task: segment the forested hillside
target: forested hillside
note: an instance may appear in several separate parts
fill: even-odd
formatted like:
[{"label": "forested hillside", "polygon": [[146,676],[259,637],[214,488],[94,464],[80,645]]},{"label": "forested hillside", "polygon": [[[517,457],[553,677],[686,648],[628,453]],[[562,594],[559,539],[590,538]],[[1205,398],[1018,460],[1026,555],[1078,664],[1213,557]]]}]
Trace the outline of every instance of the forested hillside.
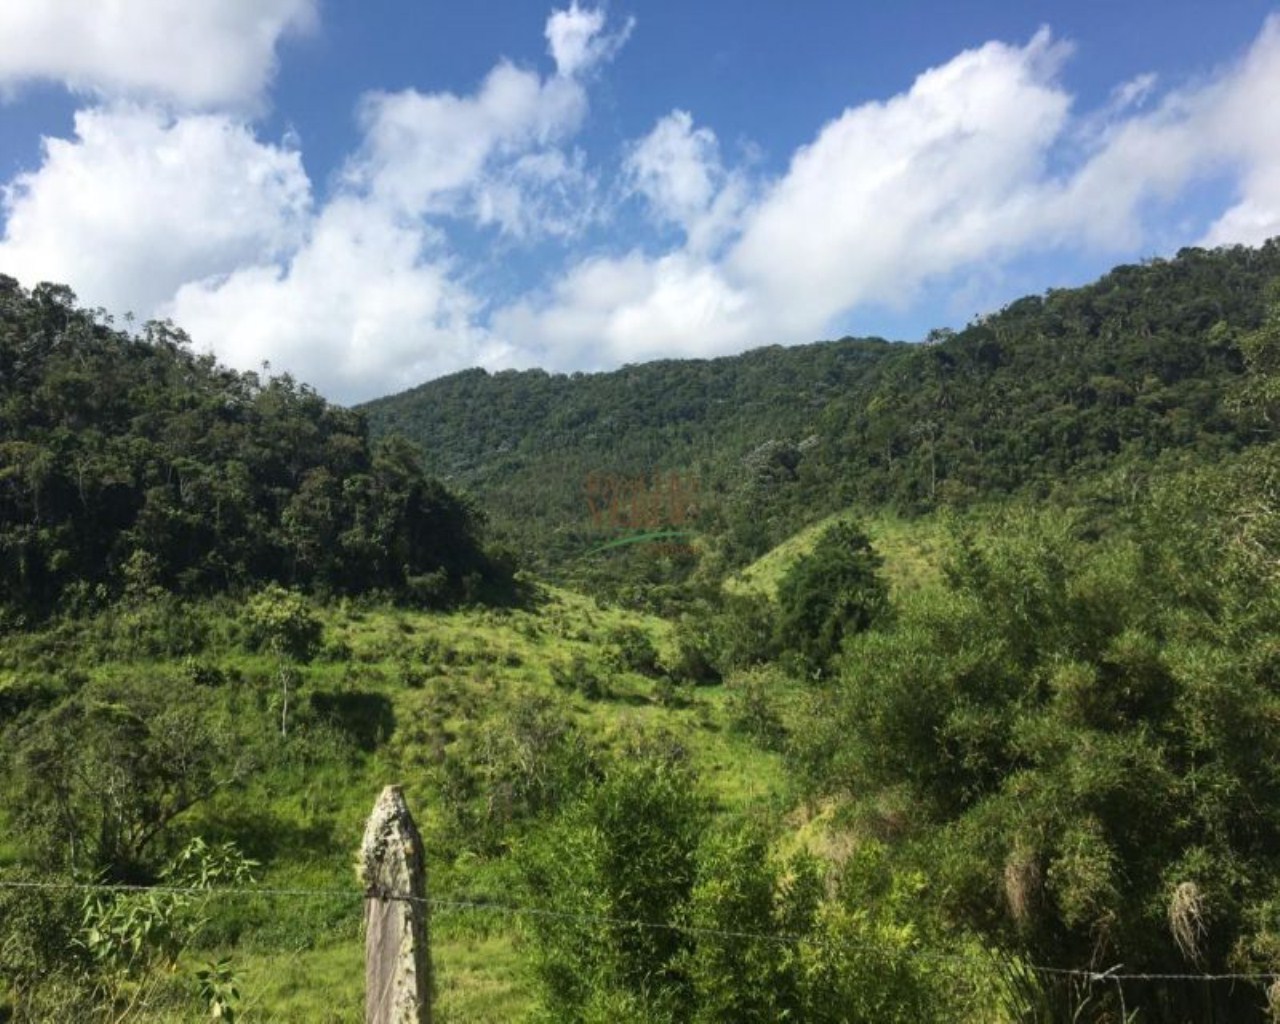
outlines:
[{"label": "forested hillside", "polygon": [[273,581],[345,594],[379,589],[439,602],[497,579],[480,546],[480,512],[423,473],[415,450],[395,438],[371,445],[362,416],[327,402],[286,375],[269,379],[229,370],[191,351],[187,337],[173,325],[149,322],[139,336],[114,329],[107,317],[77,308],[69,289],[45,284],[28,294],[12,278],[0,277],[0,603],[12,609],[46,610],[62,599],[98,607],[124,592],[158,587],[184,594],[206,594]]},{"label": "forested hillside", "polygon": [[[423,470],[415,446],[392,435],[370,444],[362,413],[331,406],[303,384],[223,369],[166,323],[130,335],[50,284],[31,291],[0,281],[0,1021],[363,1020],[361,889],[351,867],[369,805],[387,782],[401,783],[426,840],[436,1020],[665,1023],[797,1020],[822,1024],[1269,1024],[1280,1007],[1280,301],[1280,243],[1121,268],[1089,288],[1023,300],[958,334],[915,346],[853,340],[583,377],[466,373],[369,411],[416,410],[435,433],[421,459],[499,506],[509,536],[537,545],[579,592],[524,574],[482,542],[483,513]],[[827,508],[837,511],[735,575],[734,563]]]},{"label": "forested hillside", "polygon": [[786,349],[768,348],[725,359],[656,362],[592,375],[467,371],[364,406],[374,433],[397,430],[419,445],[429,470],[475,494],[492,512],[495,526],[549,566],[561,568],[596,542],[583,487],[592,473],[627,479],[671,471],[697,483],[704,530],[720,538],[730,565],[752,558],[814,519],[850,504],[888,505],[909,513],[1035,488],[1042,491],[1121,459],[1148,460],[1166,450],[1185,449],[1206,457],[1238,449],[1256,438],[1255,424],[1224,401],[1243,368],[1237,337],[1260,323],[1266,284],[1280,272],[1280,245],[1273,241],[1257,249],[1183,250],[1176,258],[1117,268],[1092,285],[1029,296],[956,332],[936,331],[925,346],[850,339]]},{"label": "forested hillside", "polygon": [[394,430],[419,444],[432,471],[481,497],[493,514],[495,526],[553,565],[573,557],[598,540],[589,521],[588,482],[596,474],[639,485],[661,472],[676,472],[703,504],[737,508],[748,499],[744,479],[749,477],[763,489],[793,478],[805,454],[818,439],[814,433],[824,411],[839,402],[869,403],[885,371],[906,353],[905,346],[874,340],[847,339],[827,344],[765,348],[734,357],[710,360],[657,361],[602,374],[553,375],[539,370],[491,374],[476,368],[361,407],[375,433]]}]

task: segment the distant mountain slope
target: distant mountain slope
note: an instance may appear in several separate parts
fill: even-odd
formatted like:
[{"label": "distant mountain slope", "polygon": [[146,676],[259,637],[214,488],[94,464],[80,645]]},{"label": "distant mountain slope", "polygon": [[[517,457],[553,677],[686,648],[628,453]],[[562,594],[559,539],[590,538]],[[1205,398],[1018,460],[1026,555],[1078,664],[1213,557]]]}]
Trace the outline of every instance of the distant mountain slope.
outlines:
[{"label": "distant mountain slope", "polygon": [[[701,504],[719,504],[739,486],[745,456],[767,466],[793,459],[791,448],[813,434],[824,409],[858,394],[868,399],[880,381],[881,369],[901,356],[907,348],[877,339],[847,340],[788,348],[771,347],[721,359],[655,362],[598,374],[551,375],[543,371],[489,373],[473,369],[361,407],[375,435],[396,431],[420,445],[431,471],[479,496],[497,524],[542,553],[571,554],[600,539],[592,529],[589,488],[598,477],[625,486],[652,482],[654,474],[674,473]],[[775,452],[770,441],[787,448]]]},{"label": "distant mountain slope", "polygon": [[593,472],[632,482],[673,470],[697,483],[704,528],[724,538],[731,561],[743,562],[822,515],[855,503],[913,511],[1051,483],[1105,466],[1118,458],[1148,459],[1167,449],[1189,449],[1206,458],[1251,442],[1257,425],[1242,421],[1226,400],[1244,366],[1235,340],[1260,322],[1267,286],[1280,275],[1280,239],[1258,248],[1186,249],[1175,258],[1119,267],[1089,286],[1026,297],[928,345],[852,339],[787,348],[765,348],[726,359],[654,362],[599,375],[466,371],[363,406],[374,434],[399,431],[422,447],[429,470],[473,492],[492,513],[497,527],[552,564],[579,553],[597,538],[586,495]]}]

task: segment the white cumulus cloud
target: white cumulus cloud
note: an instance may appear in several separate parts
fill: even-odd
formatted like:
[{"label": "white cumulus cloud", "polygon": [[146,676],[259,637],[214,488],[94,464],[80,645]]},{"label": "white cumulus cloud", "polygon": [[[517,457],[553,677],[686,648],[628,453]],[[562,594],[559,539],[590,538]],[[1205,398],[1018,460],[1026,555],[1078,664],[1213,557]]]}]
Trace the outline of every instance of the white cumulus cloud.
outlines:
[{"label": "white cumulus cloud", "polygon": [[548,48],[560,75],[571,77],[586,72],[611,59],[625,43],[635,25],[634,19],[629,19],[619,31],[608,35],[604,31],[606,21],[604,10],[597,8],[584,9],[574,0],[569,9],[554,11],[548,19],[545,30]]},{"label": "white cumulus cloud", "polygon": [[675,110],[629,148],[623,161],[627,186],[644,197],[655,218],[685,230],[681,245],[653,255],[633,247],[623,257],[596,257],[573,264],[544,293],[527,296],[492,318],[495,334],[529,341],[546,365],[605,365],[662,355],[707,355],[757,344],[798,342],[826,335],[834,322],[870,305],[906,307],[928,281],[991,272],[1028,253],[1057,248],[1126,254],[1150,239],[1159,210],[1205,176],[1228,174],[1236,183],[1239,198],[1207,231],[1203,244],[1256,243],[1280,232],[1280,103],[1280,21],[1270,18],[1245,57],[1215,75],[1156,98],[1156,78],[1142,74],[1118,86],[1103,110],[1079,113],[1059,76],[1071,49],[1043,29],[1023,47],[994,41],[926,71],[902,94],[847,109],[794,154],[786,171],[772,181],[749,183],[743,172],[724,166],[715,134]]},{"label": "white cumulus cloud", "polygon": [[672,355],[708,356],[732,352],[757,340],[760,311],[752,308],[751,298],[726,279],[717,265],[680,250],[653,259],[635,250],[622,257],[585,259],[565,273],[546,296],[529,296],[497,312],[492,326],[496,337],[513,339],[536,364],[552,369],[603,369],[630,362]]},{"label": "white cumulus cloud", "polygon": [[0,239],[0,266],[30,285],[45,280],[71,283],[83,301],[148,317],[185,282],[219,273],[290,250],[302,239],[311,202],[310,187],[296,150],[259,141],[244,124],[223,115],[194,115],[176,119],[154,108],[126,105],[79,111],[73,139],[45,139],[43,163],[38,170],[19,176],[3,190],[4,231]]},{"label": "white cumulus cloud", "polygon": [[[1141,74],[1121,83],[1097,110],[1081,110],[1062,79],[1069,48],[1044,29],[1023,45],[991,42],[924,71],[900,94],[851,107],[821,126],[774,176],[728,161],[713,127],[676,108],[608,159],[588,158],[581,135],[589,112],[588,84],[630,30],[610,31],[602,12],[574,4],[545,23],[553,73],[499,62],[471,93],[375,92],[356,111],[362,138],[324,193],[315,194],[295,147],[262,139],[240,112],[176,113],[172,104],[116,99],[77,114],[73,138],[45,140],[42,162],[3,187],[0,273],[67,282],[90,304],[175,317],[203,345],[242,369],[268,361],[343,401],[360,400],[470,365],[602,368],[645,358],[721,354],[760,344],[808,341],[850,324],[867,307],[906,306],[929,287],[1000,272],[1028,255],[1054,249],[1125,258],[1171,232],[1166,215],[1200,182],[1229,183],[1234,195],[1205,222],[1202,244],[1257,243],[1280,229],[1280,20],[1269,19],[1245,55],[1208,76],[1177,86]],[[263,0],[258,23],[233,2],[220,7],[235,25],[262,24],[257,73],[233,73],[208,96],[250,98],[269,74],[275,39],[310,3]],[[499,306],[475,284],[496,257],[474,243],[500,237],[499,255],[535,244],[554,254],[541,282]],[[0,85],[63,72],[16,70],[0,37]],[[639,196],[647,219],[617,204]],[[587,230],[604,224],[618,231],[611,240]],[[109,92],[107,77],[80,85]]]},{"label": "white cumulus cloud", "polygon": [[[333,195],[314,218],[305,241],[283,257],[184,284],[164,311],[234,366],[251,366],[266,358],[276,369],[286,368],[340,400],[358,400],[476,364],[495,368],[530,361],[530,345],[512,343],[486,325],[485,304],[465,283],[468,270],[449,248],[449,232],[455,218],[492,226],[517,239],[574,235],[592,215],[596,186],[579,153],[565,148],[585,118],[589,101],[583,84],[571,75],[604,58],[601,23],[578,39],[588,58],[546,77],[504,61],[497,64],[473,94],[402,92],[369,94],[359,106],[363,143],[347,164]],[[578,19],[588,14],[575,7],[566,15]]]},{"label": "white cumulus cloud", "polygon": [[1275,101],[1280,94],[1280,16],[1272,16],[1239,70],[1216,89],[1194,129],[1206,130],[1198,142],[1200,146],[1216,146],[1240,167],[1237,202],[1212,225],[1202,242],[1207,245],[1234,243],[1258,244],[1280,233],[1280,104]]},{"label": "white cumulus cloud", "polygon": [[644,197],[656,219],[678,225],[685,232],[690,250],[701,253],[711,249],[734,231],[740,215],[748,201],[748,184],[744,175],[727,171],[722,162],[717,137],[709,127],[694,127],[692,116],[687,111],[675,110],[658,121],[651,132],[629,148],[624,161],[624,175],[630,187]]},{"label": "white cumulus cloud", "polygon": [[583,150],[544,149],[526,154],[496,167],[479,179],[473,189],[473,215],[482,226],[496,225],[505,234],[519,241],[526,241],[542,236],[571,240],[606,214],[605,207],[600,198],[597,175],[589,168]]},{"label": "white cumulus cloud", "polygon": [[167,310],[201,345],[211,345],[220,358],[248,369],[268,360],[275,371],[288,370],[332,397],[348,400],[366,398],[467,366],[503,364],[508,353],[476,325],[476,300],[453,280],[448,259],[436,249],[431,232],[405,223],[389,211],[351,196],[333,200],[317,218],[307,242],[286,262],[247,266],[224,278],[184,284]]},{"label": "white cumulus cloud", "polygon": [[[509,210],[498,216],[491,206],[481,209],[478,196],[497,179],[505,179],[510,189],[523,182],[532,189],[551,185],[561,177],[580,177],[578,170],[555,148],[579,128],[588,107],[587,93],[578,81],[558,76],[546,78],[504,62],[492,70],[474,95],[465,96],[446,93],[423,94],[415,90],[370,94],[362,100],[360,118],[364,139],[360,154],[350,162],[345,174],[345,185],[365,192],[412,215],[440,214],[475,215],[511,226],[524,222],[519,210]],[[530,152],[544,155],[540,163],[527,163]]]},{"label": "white cumulus cloud", "polygon": [[0,7],[0,90],[11,90],[29,81],[54,81],[78,91],[116,97],[163,99],[187,107],[249,106],[257,101],[275,70],[277,44],[285,33],[307,29],[315,22],[315,0],[30,0],[6,0]]},{"label": "white cumulus cloud", "polygon": [[1071,97],[1053,80],[1065,52],[1044,30],[1023,48],[993,42],[920,75],[909,91],[891,99],[846,110],[793,156],[789,169],[746,216],[742,236],[729,257],[732,267],[755,289],[789,335],[820,331],[834,315],[864,303],[905,303],[924,279],[1025,243],[1035,231],[1037,187],[1046,174],[1048,150],[1067,125]]}]

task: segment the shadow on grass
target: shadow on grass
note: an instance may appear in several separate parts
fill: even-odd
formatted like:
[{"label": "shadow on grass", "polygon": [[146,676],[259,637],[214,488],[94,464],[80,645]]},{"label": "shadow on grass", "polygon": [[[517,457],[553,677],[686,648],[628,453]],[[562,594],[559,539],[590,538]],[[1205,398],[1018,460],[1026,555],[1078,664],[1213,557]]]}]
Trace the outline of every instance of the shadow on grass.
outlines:
[{"label": "shadow on grass", "polygon": [[316,692],[310,696],[311,708],[319,718],[326,720],[347,735],[360,751],[371,752],[394,732],[396,723],[392,703],[385,695],[368,692]]},{"label": "shadow on grass", "polygon": [[264,864],[285,860],[303,860],[314,857],[321,852],[336,852],[340,848],[333,818],[327,815],[301,822],[283,816],[268,808],[239,806],[223,809],[215,816],[210,816],[205,833],[206,838],[216,841],[232,840],[245,856]]}]

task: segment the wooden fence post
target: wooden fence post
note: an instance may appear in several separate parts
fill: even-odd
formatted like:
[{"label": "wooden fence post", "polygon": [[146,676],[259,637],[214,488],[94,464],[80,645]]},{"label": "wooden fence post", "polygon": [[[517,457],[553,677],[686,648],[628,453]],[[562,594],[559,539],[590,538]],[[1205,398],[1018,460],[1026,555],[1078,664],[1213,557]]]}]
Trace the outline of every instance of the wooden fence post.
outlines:
[{"label": "wooden fence post", "polygon": [[360,853],[358,872],[365,891],[364,919],[366,934],[365,970],[366,974],[365,1024],[430,1024],[432,985],[425,869],[423,845],[399,786],[385,786],[368,820]]}]

